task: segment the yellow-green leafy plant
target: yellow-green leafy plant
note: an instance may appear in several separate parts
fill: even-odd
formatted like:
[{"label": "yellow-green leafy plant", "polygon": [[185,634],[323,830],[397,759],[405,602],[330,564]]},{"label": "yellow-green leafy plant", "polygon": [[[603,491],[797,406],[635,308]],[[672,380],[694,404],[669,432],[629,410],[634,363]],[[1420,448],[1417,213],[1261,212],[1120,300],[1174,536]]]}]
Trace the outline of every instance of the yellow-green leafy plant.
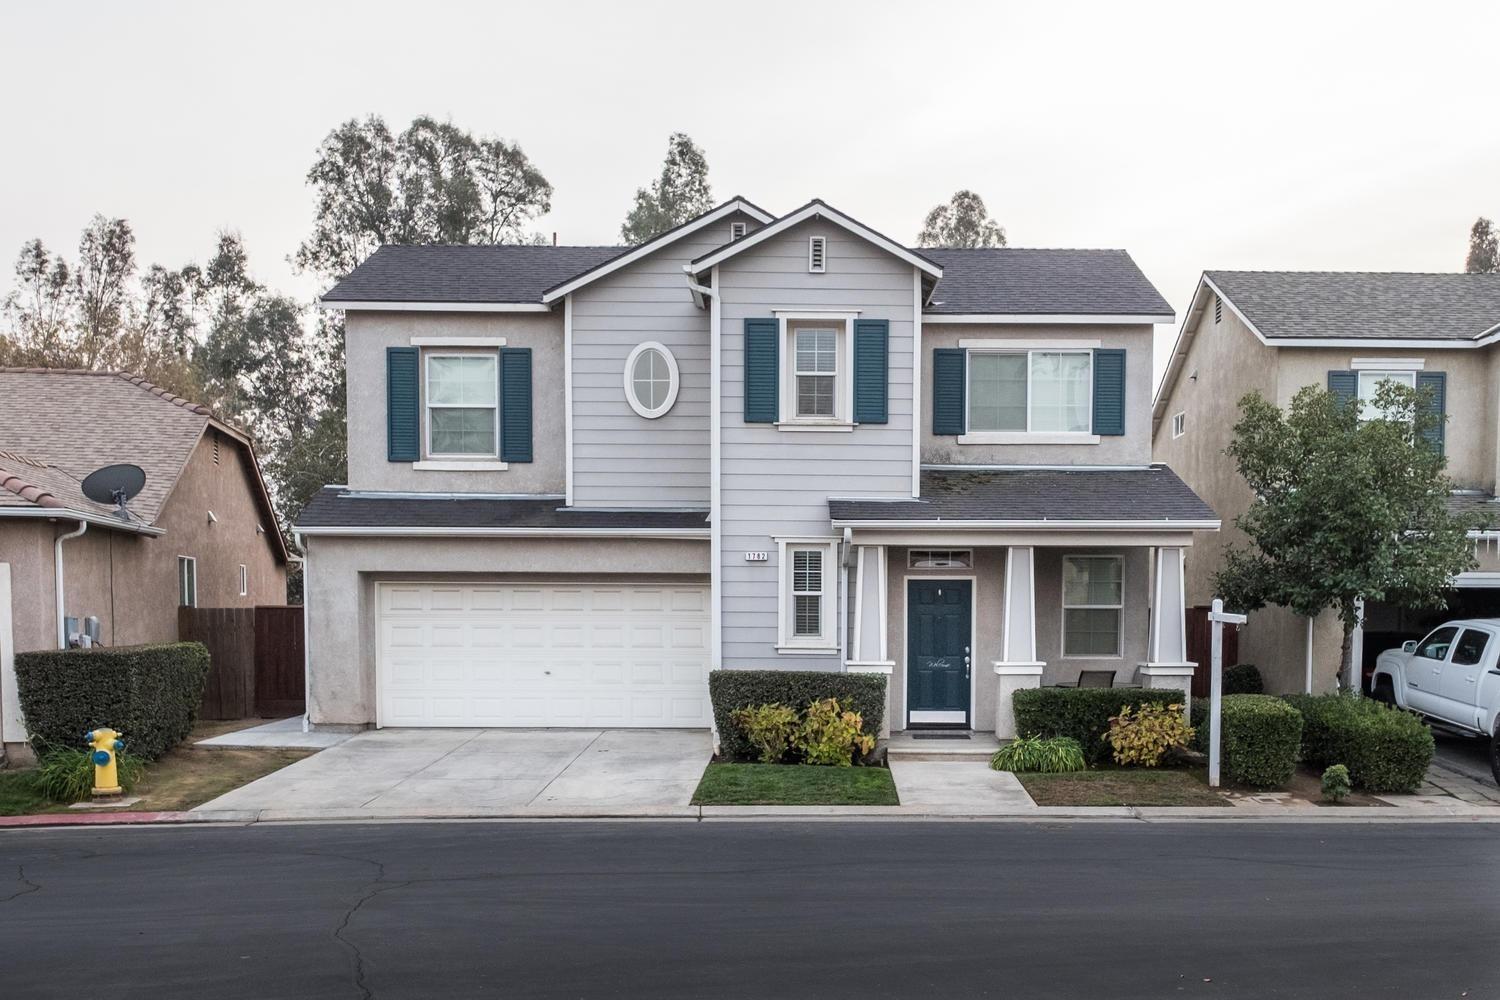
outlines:
[{"label": "yellow-green leafy plant", "polygon": [[1139,706],[1125,706],[1118,715],[1109,719],[1109,731],[1105,738],[1112,748],[1114,762],[1123,765],[1137,764],[1147,767],[1157,767],[1169,751],[1187,746],[1193,736],[1193,730],[1184,717],[1183,704],[1163,705],[1146,703]]},{"label": "yellow-green leafy plant", "polygon": [[773,703],[736,709],[730,716],[756,750],[762,763],[780,763],[791,748],[799,727],[799,713],[789,706]]},{"label": "yellow-green leafy plant", "polygon": [[875,737],[863,732],[863,721],[861,713],[843,710],[836,698],[827,698],[809,703],[797,734],[797,747],[804,755],[807,763],[819,765],[851,766],[857,754],[862,757],[873,751],[876,742]]}]

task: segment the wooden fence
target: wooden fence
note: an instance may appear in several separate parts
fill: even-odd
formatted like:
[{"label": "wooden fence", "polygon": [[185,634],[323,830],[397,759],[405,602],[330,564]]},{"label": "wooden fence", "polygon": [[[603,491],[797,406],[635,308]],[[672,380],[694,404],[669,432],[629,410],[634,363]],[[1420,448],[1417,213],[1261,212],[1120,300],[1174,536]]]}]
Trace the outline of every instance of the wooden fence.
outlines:
[{"label": "wooden fence", "polygon": [[[1186,608],[1187,644],[1188,660],[1196,664],[1191,684],[1191,697],[1204,699],[1210,695],[1211,679],[1211,624],[1208,618],[1211,608],[1204,606]],[[1225,667],[1238,663],[1238,626],[1226,625],[1223,632],[1223,663]]]},{"label": "wooden fence", "polygon": [[180,641],[200,641],[210,650],[211,666],[200,708],[201,719],[235,719],[251,717],[281,717],[299,714],[304,710],[304,650],[303,609],[299,606],[260,606],[239,608],[179,608],[178,631]]}]

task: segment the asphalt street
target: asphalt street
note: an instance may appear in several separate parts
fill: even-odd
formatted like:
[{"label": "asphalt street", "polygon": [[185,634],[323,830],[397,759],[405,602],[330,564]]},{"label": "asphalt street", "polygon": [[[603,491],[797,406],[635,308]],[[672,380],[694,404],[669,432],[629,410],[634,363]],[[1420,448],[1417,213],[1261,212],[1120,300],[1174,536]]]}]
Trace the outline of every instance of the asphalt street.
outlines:
[{"label": "asphalt street", "polygon": [[541,822],[0,831],[0,995],[9,1000],[78,996],[234,998],[634,997],[653,998],[1165,997],[1319,997],[1484,998],[1500,993],[1500,824],[1262,824],[1219,823],[563,823]]}]

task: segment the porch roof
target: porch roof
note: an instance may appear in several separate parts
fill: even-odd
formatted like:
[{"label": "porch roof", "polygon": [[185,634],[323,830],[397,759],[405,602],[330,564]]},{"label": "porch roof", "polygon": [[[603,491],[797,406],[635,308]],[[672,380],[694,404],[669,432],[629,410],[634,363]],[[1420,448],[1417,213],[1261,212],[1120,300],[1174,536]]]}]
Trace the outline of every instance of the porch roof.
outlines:
[{"label": "porch roof", "polygon": [[1058,526],[1099,524],[1168,525],[1176,529],[1218,529],[1219,521],[1213,510],[1166,465],[1157,464],[1131,468],[927,467],[922,470],[920,498],[893,500],[861,498],[829,498],[829,508],[833,524],[854,526],[895,523],[961,525],[999,525],[1047,522]]}]

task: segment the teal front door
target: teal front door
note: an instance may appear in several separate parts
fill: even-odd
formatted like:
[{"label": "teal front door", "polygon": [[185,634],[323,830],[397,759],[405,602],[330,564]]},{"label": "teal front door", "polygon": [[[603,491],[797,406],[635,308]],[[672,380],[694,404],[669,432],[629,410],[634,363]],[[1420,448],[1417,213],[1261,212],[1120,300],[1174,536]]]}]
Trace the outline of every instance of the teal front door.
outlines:
[{"label": "teal front door", "polygon": [[908,723],[915,726],[932,725],[970,725],[970,672],[972,629],[972,580],[914,579],[908,581],[908,648],[907,653]]}]

